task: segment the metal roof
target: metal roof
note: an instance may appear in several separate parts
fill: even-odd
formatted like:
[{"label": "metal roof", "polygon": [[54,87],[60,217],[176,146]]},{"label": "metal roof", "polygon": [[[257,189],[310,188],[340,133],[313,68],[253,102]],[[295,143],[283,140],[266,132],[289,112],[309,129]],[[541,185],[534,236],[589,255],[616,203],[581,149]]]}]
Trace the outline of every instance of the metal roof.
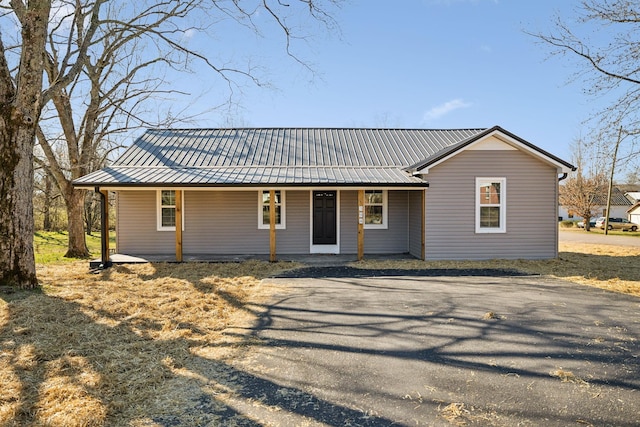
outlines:
[{"label": "metal roof", "polygon": [[[632,206],[633,202],[627,198],[623,192],[619,188],[614,186],[611,193],[611,206]],[[593,201],[594,206],[607,206],[607,195],[605,191],[605,194],[598,194],[594,196]],[[562,185],[558,188],[561,193],[567,189]]]},{"label": "metal roof", "polygon": [[163,186],[167,187],[178,186],[256,186],[272,184],[297,186],[312,185],[316,186],[341,185],[348,186],[366,183],[387,186],[426,186],[425,182],[398,168],[390,167],[333,167],[299,166],[288,167],[270,166],[184,167],[152,167],[115,166],[105,168],[74,181],[74,185],[129,186]]},{"label": "metal roof", "polygon": [[412,175],[408,168],[425,159],[430,159],[483,135],[490,129],[378,129],[356,128],[240,128],[236,129],[150,129],[137,139],[113,165],[75,180],[72,184],[79,186],[225,186],[278,184],[283,185],[345,185],[368,184],[395,186],[428,185],[423,180]]},{"label": "metal roof", "polygon": [[477,129],[445,130],[356,129],[260,128],[247,129],[177,129],[149,130],[137,140],[133,144],[113,166],[158,166],[181,167],[243,166],[393,166],[406,167],[447,147],[482,131]]},{"label": "metal roof", "polygon": [[[611,198],[611,205],[618,206],[632,206],[633,202],[626,197],[624,193],[620,189],[616,187],[612,187]],[[607,205],[606,194],[600,197],[596,197],[596,204],[598,204],[603,206]]]}]

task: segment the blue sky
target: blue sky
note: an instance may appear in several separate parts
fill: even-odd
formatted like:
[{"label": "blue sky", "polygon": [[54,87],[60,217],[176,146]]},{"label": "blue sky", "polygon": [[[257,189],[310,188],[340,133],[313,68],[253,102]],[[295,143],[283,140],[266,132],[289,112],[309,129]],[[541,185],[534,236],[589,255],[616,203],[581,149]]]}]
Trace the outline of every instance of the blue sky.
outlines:
[{"label": "blue sky", "polygon": [[[549,56],[549,48],[524,32],[549,32],[555,13],[570,19],[577,1],[529,0],[351,0],[335,13],[341,28],[341,36],[318,32],[307,44],[297,46],[301,56],[318,73],[315,77],[282,54],[283,39],[260,39],[249,33],[235,32],[234,26],[228,27],[232,37],[210,46],[219,51],[223,45],[238,58],[257,52],[256,63],[264,64],[274,89],[265,89],[243,84],[242,93],[237,99],[241,106],[227,117],[224,110],[214,111],[198,119],[198,126],[220,126],[226,124],[257,127],[354,127],[457,128],[501,126],[546,150],[571,161],[569,144],[588,130],[583,123],[598,106],[585,97],[580,82],[569,83],[576,66],[571,61]],[[192,93],[207,92],[194,102],[193,109],[206,109],[218,104],[226,89],[217,80],[210,80],[210,71],[196,68],[197,74],[181,81],[182,88]],[[195,36],[192,44],[206,51],[208,42]]]}]

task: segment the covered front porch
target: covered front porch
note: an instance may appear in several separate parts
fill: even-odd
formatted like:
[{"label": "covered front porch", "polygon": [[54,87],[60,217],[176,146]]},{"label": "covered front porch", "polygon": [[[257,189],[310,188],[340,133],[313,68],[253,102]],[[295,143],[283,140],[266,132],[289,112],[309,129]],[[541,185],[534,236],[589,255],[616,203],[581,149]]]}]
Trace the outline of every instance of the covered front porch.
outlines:
[{"label": "covered front porch", "polygon": [[[228,188],[108,189],[117,192],[117,255],[103,242],[102,257],[93,265],[106,267],[112,263],[159,261],[176,262],[211,262],[240,261],[248,259],[265,259],[273,262],[283,260],[337,263],[391,256],[425,259],[425,218],[426,184],[419,187],[381,187],[371,188],[335,187]],[[107,189],[96,188],[103,196],[103,227],[108,227]]]}]

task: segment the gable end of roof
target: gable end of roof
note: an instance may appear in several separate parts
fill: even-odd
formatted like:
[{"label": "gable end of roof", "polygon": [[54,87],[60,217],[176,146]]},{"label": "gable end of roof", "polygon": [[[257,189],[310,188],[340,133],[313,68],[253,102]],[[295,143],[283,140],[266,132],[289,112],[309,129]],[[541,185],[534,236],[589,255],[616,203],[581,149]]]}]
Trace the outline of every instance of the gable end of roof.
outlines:
[{"label": "gable end of roof", "polygon": [[415,174],[419,175],[422,170],[428,169],[457,154],[473,144],[495,133],[500,133],[521,145],[526,149],[536,155],[558,166],[564,172],[576,171],[576,167],[510,132],[497,125],[480,133],[460,142],[450,146],[419,162],[405,169]]}]

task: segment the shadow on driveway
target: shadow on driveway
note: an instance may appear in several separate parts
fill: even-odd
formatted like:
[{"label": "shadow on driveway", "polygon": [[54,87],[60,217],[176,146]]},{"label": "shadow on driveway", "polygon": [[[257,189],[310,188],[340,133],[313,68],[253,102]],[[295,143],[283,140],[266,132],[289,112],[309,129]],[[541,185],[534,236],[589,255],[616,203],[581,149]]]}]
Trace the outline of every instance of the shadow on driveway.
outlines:
[{"label": "shadow on driveway", "polygon": [[[421,271],[392,270],[375,272],[341,267],[304,269],[287,273],[286,278],[267,279],[264,285],[277,287],[277,299],[263,306],[263,312],[254,328],[243,332],[249,335],[247,358],[237,364],[252,375],[247,388],[270,405],[306,415],[311,425],[445,425],[464,423],[482,425],[637,425],[637,409],[640,405],[640,299],[535,276],[526,276],[510,271],[469,270],[465,272],[441,270]],[[290,412],[279,413],[281,425],[296,424]],[[279,385],[281,391],[271,390],[259,382]],[[300,405],[305,405],[309,412],[300,412]]]}]

